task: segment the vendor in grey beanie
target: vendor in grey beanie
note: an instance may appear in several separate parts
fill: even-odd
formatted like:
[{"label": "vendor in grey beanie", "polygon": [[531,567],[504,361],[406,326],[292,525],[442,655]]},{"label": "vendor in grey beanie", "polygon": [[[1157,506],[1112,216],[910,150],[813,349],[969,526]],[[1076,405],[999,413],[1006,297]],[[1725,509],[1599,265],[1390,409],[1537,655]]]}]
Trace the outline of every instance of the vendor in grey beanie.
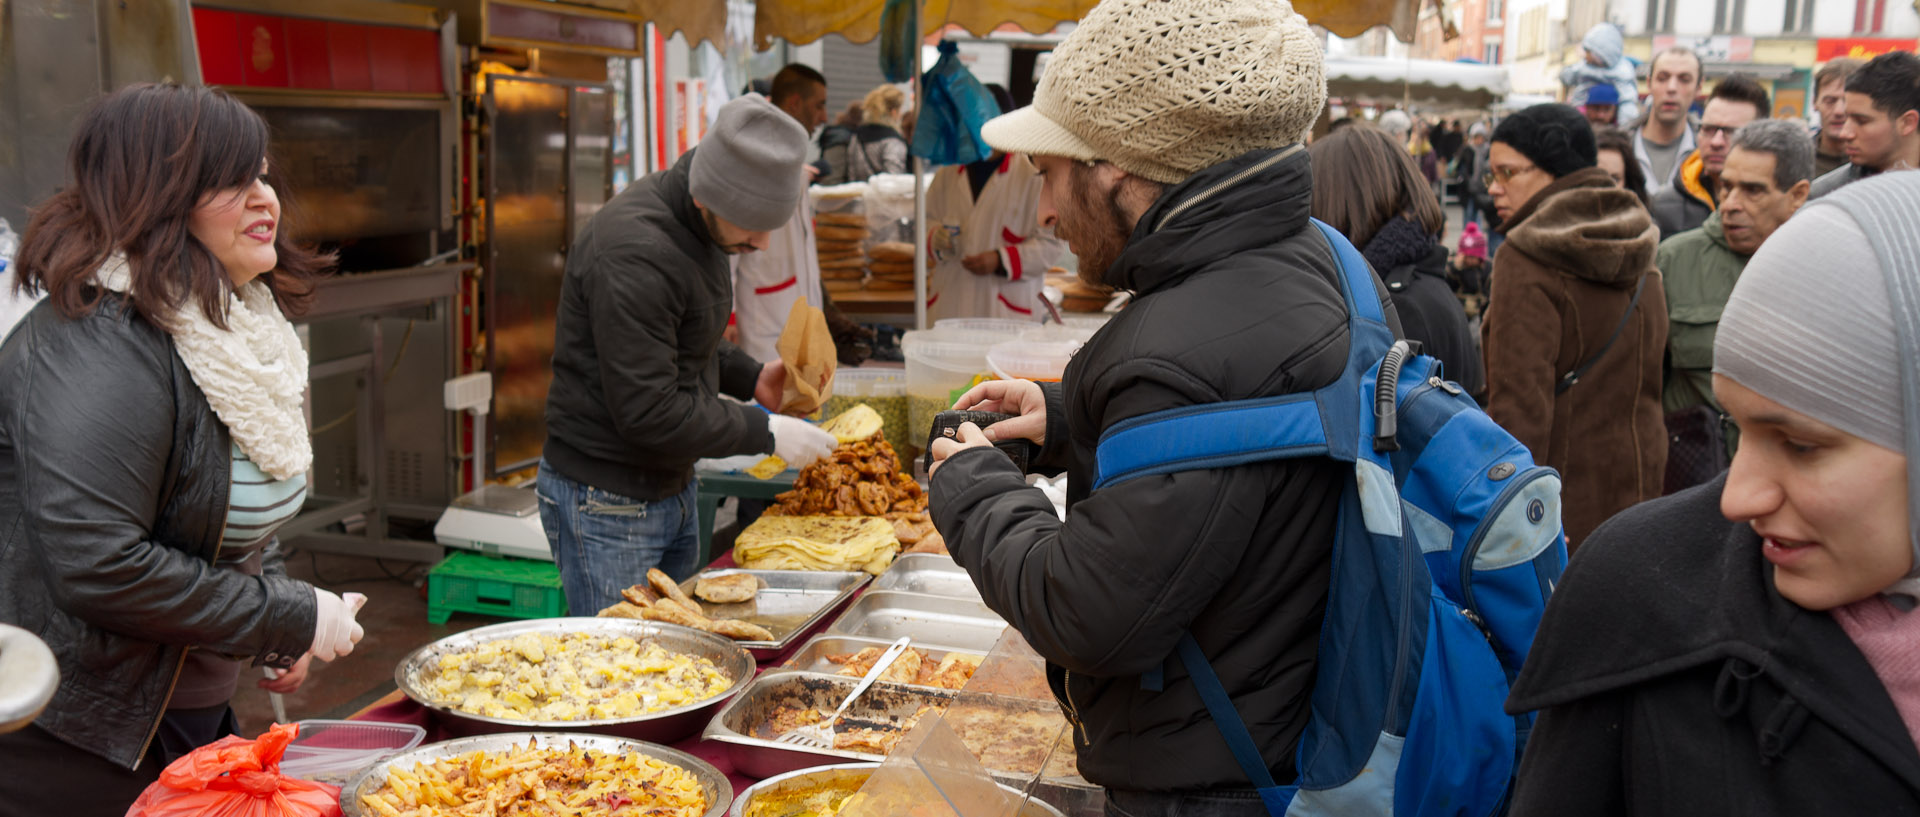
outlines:
[{"label": "vendor in grey beanie", "polygon": [[770,232],[790,222],[807,185],[801,171],[808,149],[808,135],[799,123],[759,95],[748,95],[722,105],[712,129],[695,149],[690,171],[690,188],[694,201],[720,219],[750,232]]},{"label": "vendor in grey beanie", "polygon": [[[1791,473],[1779,481],[1770,477],[1769,456],[1764,448],[1755,451],[1754,470],[1765,494],[1782,496],[1783,512],[1755,516],[1753,525],[1786,559],[1776,559],[1782,594],[1814,610],[1849,603],[1879,592],[1903,596],[1901,607],[1910,607],[1920,580],[1920,525],[1912,516],[1920,507],[1920,458],[1920,379],[1913,366],[1920,360],[1920,173],[1892,173],[1854,185],[1809,205],[1779,229],[1750,260],[1725,308],[1715,346],[1716,392],[1755,396],[1778,407],[1747,420],[1729,405],[1746,434],[1748,421],[1790,439],[1807,458],[1798,477],[1829,496],[1826,508],[1794,493]],[[1882,479],[1850,494],[1836,481],[1876,473],[1874,461],[1904,460]],[[1753,490],[1737,457],[1726,493]],[[1754,504],[1733,497],[1723,501],[1730,517]],[[1820,456],[1842,470],[1820,477]],[[1799,550],[1818,547],[1825,559],[1807,559]]]}]

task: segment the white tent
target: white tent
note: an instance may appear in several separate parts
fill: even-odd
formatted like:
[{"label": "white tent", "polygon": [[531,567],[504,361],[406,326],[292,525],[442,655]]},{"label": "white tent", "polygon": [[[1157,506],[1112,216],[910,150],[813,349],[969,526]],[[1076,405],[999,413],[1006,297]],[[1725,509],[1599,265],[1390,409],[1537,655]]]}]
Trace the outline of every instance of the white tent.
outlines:
[{"label": "white tent", "polygon": [[1325,61],[1329,95],[1349,101],[1372,101],[1431,107],[1489,108],[1509,94],[1511,86],[1505,66],[1431,60],[1353,56],[1349,57],[1330,57]]}]

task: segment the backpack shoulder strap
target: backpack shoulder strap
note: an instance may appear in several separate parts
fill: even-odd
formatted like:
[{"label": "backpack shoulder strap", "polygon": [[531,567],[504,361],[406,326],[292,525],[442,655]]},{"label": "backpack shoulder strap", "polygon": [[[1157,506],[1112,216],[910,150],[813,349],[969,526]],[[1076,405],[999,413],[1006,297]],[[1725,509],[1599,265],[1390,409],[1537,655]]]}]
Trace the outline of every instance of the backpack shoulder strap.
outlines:
[{"label": "backpack shoulder strap", "polygon": [[1352,419],[1357,416],[1360,380],[1392,341],[1369,264],[1345,237],[1321,221],[1310,220],[1334,250],[1340,291],[1349,311],[1349,360],[1345,376],[1320,390],[1273,397],[1182,407],[1135,417],[1106,429],[1097,447],[1095,489],[1144,476],[1233,466],[1277,459],[1323,455],[1350,461],[1356,455],[1358,435]]},{"label": "backpack shoulder strap", "polygon": [[1601,360],[1619,338],[1630,322],[1649,275],[1643,275],[1639,280],[1626,310],[1612,334],[1597,352],[1576,368],[1563,376],[1555,387],[1555,395],[1563,393],[1579,382],[1582,376]]}]

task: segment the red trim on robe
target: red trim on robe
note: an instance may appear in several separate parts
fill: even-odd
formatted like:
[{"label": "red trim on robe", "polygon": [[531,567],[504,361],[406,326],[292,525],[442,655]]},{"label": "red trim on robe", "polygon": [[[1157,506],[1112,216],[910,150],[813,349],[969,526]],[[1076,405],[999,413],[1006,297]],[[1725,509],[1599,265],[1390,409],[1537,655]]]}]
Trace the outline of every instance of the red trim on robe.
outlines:
[{"label": "red trim on robe", "polygon": [[1007,308],[1019,314],[1031,316],[1034,311],[1030,308],[1023,308],[1015,305],[1006,298],[1004,294],[995,295],[1001,304]]},{"label": "red trim on robe", "polygon": [[778,284],[764,287],[756,287],[753,291],[755,295],[766,295],[776,293],[789,288],[797,284],[797,276],[791,276],[783,282]]}]

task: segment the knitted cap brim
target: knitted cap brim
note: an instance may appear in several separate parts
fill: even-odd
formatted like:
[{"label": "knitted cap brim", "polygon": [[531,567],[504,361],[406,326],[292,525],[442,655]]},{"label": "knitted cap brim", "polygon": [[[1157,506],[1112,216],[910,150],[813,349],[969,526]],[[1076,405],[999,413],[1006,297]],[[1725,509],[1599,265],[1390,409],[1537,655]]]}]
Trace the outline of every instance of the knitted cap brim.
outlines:
[{"label": "knitted cap brim", "polygon": [[1084,161],[1096,161],[1100,158],[1089,144],[1033,107],[1029,106],[995,118],[984,125],[981,132],[982,138],[994,148],[1003,152],[1045,156],[1055,156]]}]

